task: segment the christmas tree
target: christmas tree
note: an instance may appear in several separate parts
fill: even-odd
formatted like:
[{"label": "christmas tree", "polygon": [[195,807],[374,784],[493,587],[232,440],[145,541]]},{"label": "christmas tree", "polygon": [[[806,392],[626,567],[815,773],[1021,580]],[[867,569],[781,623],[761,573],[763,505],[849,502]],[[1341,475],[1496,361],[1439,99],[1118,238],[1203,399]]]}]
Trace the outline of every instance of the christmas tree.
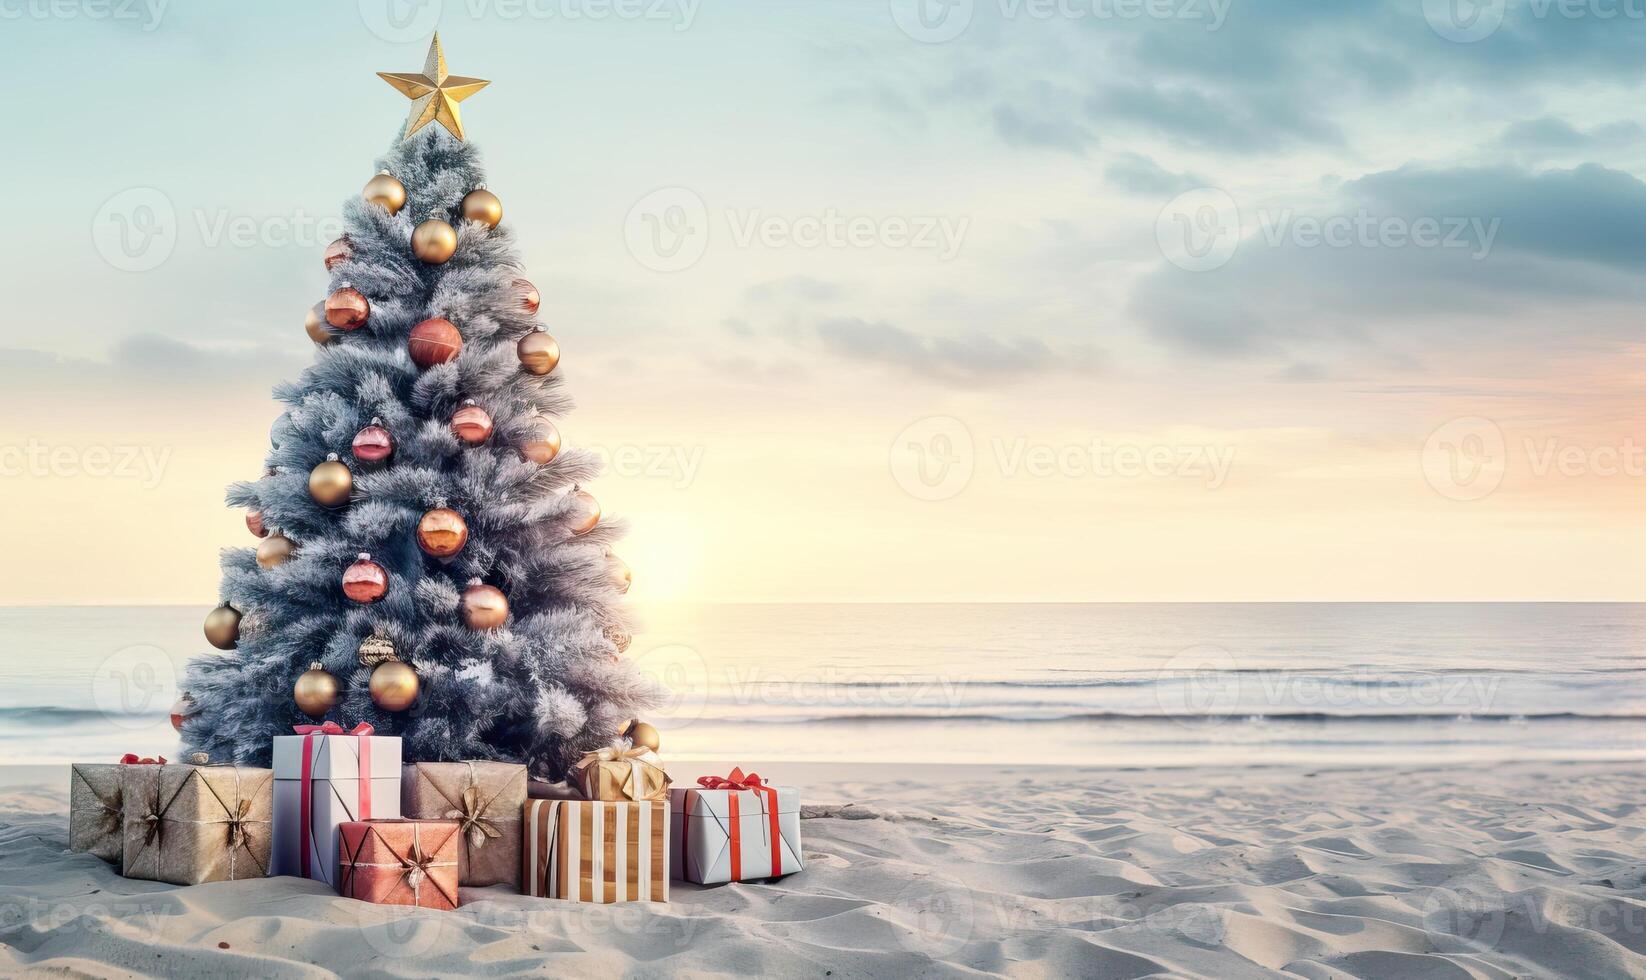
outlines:
[{"label": "christmas tree", "polygon": [[524,277],[499,198],[485,189],[479,154],[465,141],[457,104],[488,83],[449,75],[437,36],[423,73],[381,76],[414,101],[410,120],[362,195],[345,206],[345,236],[327,250],[331,294],[308,315],[317,358],[297,382],[274,390],[287,409],[275,424],[264,477],[229,488],[228,503],[244,508],[258,547],[225,549],[220,607],[207,618],[207,638],[224,652],[192,661],[175,718],[188,751],[206,752],[212,760],[268,765],[272,736],[309,721],[369,722],[378,733],[401,736],[406,761],[497,760],[524,763],[539,778],[558,778],[582,752],[608,744],[629,718],[656,702],[656,688],[622,657],[632,630],[621,604],[630,573],[610,548],[622,531],[578,485],[597,474],[594,456],[563,445],[555,423],[571,406],[558,373],[559,345],[537,324],[538,293]]}]

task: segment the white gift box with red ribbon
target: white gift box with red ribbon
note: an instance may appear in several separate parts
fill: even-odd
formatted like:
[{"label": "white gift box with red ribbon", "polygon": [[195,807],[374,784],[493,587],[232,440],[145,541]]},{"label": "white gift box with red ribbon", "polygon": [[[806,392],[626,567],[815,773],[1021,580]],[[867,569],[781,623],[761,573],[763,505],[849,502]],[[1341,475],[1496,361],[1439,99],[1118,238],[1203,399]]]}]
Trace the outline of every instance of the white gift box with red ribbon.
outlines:
[{"label": "white gift box with red ribbon", "polygon": [[729,777],[703,777],[698,788],[670,788],[670,865],[672,877],[702,884],[769,879],[803,870],[798,787],[766,785],[757,774],[745,775],[736,768]]},{"label": "white gift box with red ribbon", "polygon": [[303,877],[326,882],[335,888],[339,880],[340,826],[346,822],[399,818],[401,814],[401,739],[396,736],[376,736],[366,723],[347,731],[332,721],[322,725],[295,726],[297,734],[273,737],[273,843],[270,874]]}]

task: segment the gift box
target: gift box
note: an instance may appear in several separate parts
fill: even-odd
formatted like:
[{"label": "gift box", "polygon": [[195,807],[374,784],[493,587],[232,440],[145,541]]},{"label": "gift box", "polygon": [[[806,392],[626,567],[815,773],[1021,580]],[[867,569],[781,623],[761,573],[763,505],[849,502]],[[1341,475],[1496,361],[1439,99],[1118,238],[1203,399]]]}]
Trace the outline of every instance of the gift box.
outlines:
[{"label": "gift box", "polygon": [[77,763],[71,765],[70,788],[69,845],[71,851],[90,853],[111,863],[118,863],[122,860],[123,836],[121,773],[123,765],[141,762],[148,764],[164,764],[164,760],[139,760],[134,756],[127,756],[131,763]]},{"label": "gift box", "polygon": [[522,888],[523,894],[588,903],[643,901],[668,902],[668,851],[664,837],[669,825],[667,800],[638,803],[562,800],[528,800],[524,805],[525,842],[523,847]]},{"label": "gift box", "polygon": [[670,835],[671,863],[677,878],[703,884],[769,879],[803,870],[799,813],[799,793],[796,787],[766,785],[757,774],[744,775],[738,768],[727,777],[702,777],[699,788],[677,788],[670,791],[673,822]]},{"label": "gift box", "polygon": [[267,875],[271,856],[272,772],[266,769],[226,765],[121,765],[122,823],[122,876],[182,885],[260,877]]},{"label": "gift box", "polygon": [[339,825],[338,890],[343,897],[383,904],[450,910],[458,907],[459,865],[461,826],[457,821],[435,820],[375,820],[360,822],[345,822]]},{"label": "gift box", "polygon": [[588,801],[641,802],[667,799],[670,780],[655,752],[643,746],[619,745],[585,754],[573,769],[570,781]]},{"label": "gift box", "polygon": [[524,766],[497,762],[422,763],[404,767],[402,777],[402,816],[423,820],[455,820],[460,824],[459,882],[467,886],[507,884],[518,888],[521,869],[522,809],[527,793],[527,773]]},{"label": "gift box", "polygon": [[337,864],[340,845],[339,828],[343,823],[400,817],[401,741],[398,737],[373,735],[371,726],[362,724],[347,732],[332,721],[323,726],[296,726],[295,735],[273,737],[273,797],[274,809],[272,874],[305,877],[337,886]]}]

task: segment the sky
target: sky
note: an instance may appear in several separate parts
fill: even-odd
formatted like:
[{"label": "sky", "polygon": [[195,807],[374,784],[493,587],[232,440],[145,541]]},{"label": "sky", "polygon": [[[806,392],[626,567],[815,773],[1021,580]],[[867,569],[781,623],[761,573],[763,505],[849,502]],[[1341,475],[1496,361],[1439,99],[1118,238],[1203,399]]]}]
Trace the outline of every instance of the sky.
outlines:
[{"label": "sky", "polygon": [[0,236],[0,542],[0,603],[215,603],[218,549],[251,542],[223,487],[258,474],[277,409],[269,391],[313,360],[301,318],[327,285],[321,257],[341,209],[398,134],[407,103],[373,73],[418,70],[437,27],[452,71],[493,80],[461,108],[537,284],[578,410],[560,426],[568,441],[609,457],[594,494],[634,527],[624,549],[640,601],[927,601],[1636,599],[1646,579],[1637,556],[1646,468],[1639,313],[1646,294],[1646,132],[1639,114],[1646,7],[1627,0],[1406,0],[1333,4],[1294,0],[357,0],[227,4],[197,0],[0,0],[0,53],[22,85],[7,94],[9,234]]}]

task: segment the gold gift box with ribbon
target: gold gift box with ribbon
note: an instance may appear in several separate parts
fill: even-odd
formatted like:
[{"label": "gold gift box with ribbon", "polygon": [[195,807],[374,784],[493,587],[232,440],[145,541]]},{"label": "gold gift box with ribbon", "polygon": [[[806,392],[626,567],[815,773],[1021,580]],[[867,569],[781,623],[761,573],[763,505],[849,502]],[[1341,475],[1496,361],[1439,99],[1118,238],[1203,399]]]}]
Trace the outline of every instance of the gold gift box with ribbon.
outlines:
[{"label": "gold gift box with ribbon", "polygon": [[164,765],[125,765],[122,772],[122,872],[125,877],[187,885],[266,876],[271,856],[272,770],[228,765]]},{"label": "gold gift box with ribbon", "polygon": [[419,762],[402,769],[402,816],[426,820],[456,820],[461,825],[459,879],[464,886],[518,885],[521,866],[522,812],[527,790],[527,771],[524,766],[497,762]]},{"label": "gold gift box with ribbon", "polygon": [[580,789],[586,799],[593,801],[622,802],[650,802],[668,799],[670,780],[655,752],[643,746],[614,745],[584,755],[571,772],[571,783]]}]

